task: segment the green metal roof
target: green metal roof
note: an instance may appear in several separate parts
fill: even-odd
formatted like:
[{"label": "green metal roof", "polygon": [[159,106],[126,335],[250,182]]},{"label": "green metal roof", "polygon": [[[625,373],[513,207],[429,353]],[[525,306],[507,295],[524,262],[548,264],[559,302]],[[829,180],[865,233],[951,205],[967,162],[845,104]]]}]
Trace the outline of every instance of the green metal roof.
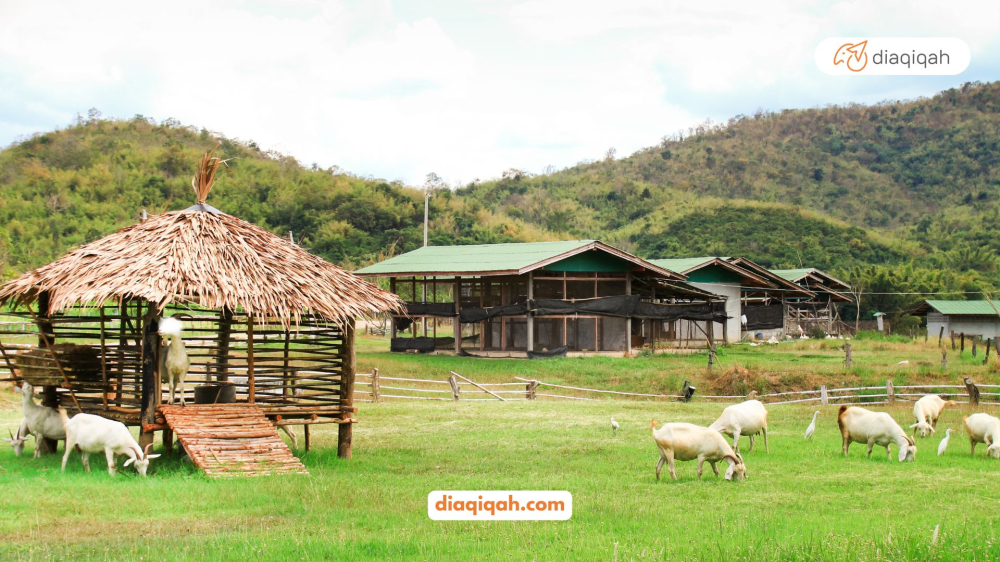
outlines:
[{"label": "green metal roof", "polygon": [[789,281],[797,281],[808,274],[813,271],[813,268],[803,268],[799,269],[772,269],[771,272]]},{"label": "green metal roof", "polygon": [[[480,275],[517,274],[543,267],[555,261],[560,261],[590,249],[601,251],[631,263],[656,270],[663,268],[594,240],[566,241],[423,247],[361,269],[354,273],[364,276],[447,275],[475,276]],[[684,275],[675,274],[668,269],[665,277],[684,280]]]},{"label": "green metal roof", "polygon": [[672,271],[683,272],[696,268],[716,259],[724,259],[726,258],[706,257],[694,257],[692,258],[654,259],[647,260],[654,264]]},{"label": "green metal roof", "polygon": [[933,308],[939,313],[947,315],[997,315],[997,312],[989,302],[984,300],[959,301],[949,300],[926,300],[926,304]]}]

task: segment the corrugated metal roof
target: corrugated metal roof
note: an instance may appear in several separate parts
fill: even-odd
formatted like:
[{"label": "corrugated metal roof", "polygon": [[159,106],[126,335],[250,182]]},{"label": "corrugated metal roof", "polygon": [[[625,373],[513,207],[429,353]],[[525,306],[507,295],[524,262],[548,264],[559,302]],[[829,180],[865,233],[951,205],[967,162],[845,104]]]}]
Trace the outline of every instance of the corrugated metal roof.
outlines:
[{"label": "corrugated metal roof", "polygon": [[939,313],[949,315],[988,315],[992,316],[997,315],[997,312],[989,302],[984,300],[959,301],[949,300],[928,300],[925,302]]},{"label": "corrugated metal roof", "polygon": [[403,254],[354,272],[363,275],[382,274],[421,273],[437,271],[448,272],[471,272],[516,271],[591,244],[594,240],[567,241],[446,246],[428,246]]},{"label": "corrugated metal roof", "polygon": [[693,269],[715,260],[725,258],[707,257],[695,257],[691,258],[654,259],[647,260],[654,264],[672,271],[683,272]]},{"label": "corrugated metal roof", "polygon": [[813,271],[813,268],[803,268],[799,269],[772,269],[771,272],[787,280],[795,282],[803,277]]}]

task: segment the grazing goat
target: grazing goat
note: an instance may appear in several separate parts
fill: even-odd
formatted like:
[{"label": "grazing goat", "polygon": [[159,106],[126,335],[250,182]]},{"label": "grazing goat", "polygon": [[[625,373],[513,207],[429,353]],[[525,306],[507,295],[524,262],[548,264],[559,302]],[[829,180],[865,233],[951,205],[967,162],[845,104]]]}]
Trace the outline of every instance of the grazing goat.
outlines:
[{"label": "grazing goat", "polygon": [[31,433],[36,438],[36,445],[33,458],[39,458],[43,451],[44,445],[40,445],[44,439],[56,440],[66,440],[66,434],[58,414],[55,409],[35,404],[33,398],[34,388],[25,381],[19,391],[22,396],[24,417],[27,422],[27,433]]},{"label": "grazing goat", "polygon": [[767,410],[759,400],[748,400],[741,403],[727,407],[716,421],[708,427],[733,438],[733,449],[739,453],[739,439],[741,435],[749,435],[750,445],[748,452],[752,452],[754,447],[754,436],[762,432],[765,444],[765,449],[769,454],[769,449],[767,437]]},{"label": "grazing goat", "polygon": [[8,442],[12,446],[15,456],[19,457],[23,453],[24,445],[27,440],[31,435],[28,429],[27,419],[26,418],[22,420],[17,433],[16,436],[9,431],[10,438],[3,438],[3,440]]},{"label": "grazing goat", "polygon": [[719,432],[715,430],[687,423],[666,423],[659,430],[655,429],[658,423],[654,418],[650,426],[653,438],[660,450],[660,458],[656,467],[656,477],[659,481],[662,467],[665,461],[672,479],[677,480],[674,465],[675,460],[685,461],[697,460],[697,477],[701,479],[704,462],[709,462],[715,475],[719,475],[716,463],[724,459],[730,464],[725,474],[725,479],[741,481],[746,477],[746,468],[741,456],[733,450]]},{"label": "grazing goat", "polygon": [[161,336],[169,339],[169,344],[165,350],[161,350],[160,365],[161,377],[165,377],[169,387],[169,399],[168,404],[174,404],[175,392],[179,389],[181,406],[185,406],[184,387],[184,381],[190,367],[190,360],[181,336],[183,328],[181,321],[173,317],[160,318],[158,331]]},{"label": "grazing goat", "polygon": [[886,412],[875,412],[859,407],[850,407],[843,405],[839,408],[838,423],[843,439],[843,454],[847,457],[849,447],[852,442],[866,443],[868,447],[867,456],[870,457],[874,445],[885,446],[888,458],[891,453],[889,449],[890,444],[896,444],[899,450],[898,458],[899,462],[915,460],[916,448],[913,439],[906,435],[901,426]]},{"label": "grazing goat", "polygon": [[62,463],[62,471],[64,471],[71,451],[77,447],[81,452],[81,459],[86,471],[90,473],[89,454],[104,452],[107,458],[109,475],[114,476],[116,472],[116,456],[129,456],[124,465],[126,467],[133,463],[139,475],[145,477],[150,460],[159,457],[159,454],[149,455],[148,451],[151,444],[147,446],[145,451],[141,449],[125,425],[120,422],[107,419],[96,415],[80,413],[69,419],[61,407],[58,411],[66,432],[66,445]]},{"label": "grazing goat", "polygon": [[963,423],[969,436],[971,445],[971,454],[974,455],[975,449],[977,443],[985,443],[987,446],[987,455],[995,459],[1000,459],[1000,419],[985,413],[977,413],[963,418]]},{"label": "grazing goat", "polygon": [[945,401],[937,395],[932,394],[923,396],[915,402],[913,409],[913,414],[916,419],[916,423],[909,426],[914,429],[913,436],[919,432],[921,437],[927,437],[935,432],[936,424],[946,405],[956,405],[953,400]]}]

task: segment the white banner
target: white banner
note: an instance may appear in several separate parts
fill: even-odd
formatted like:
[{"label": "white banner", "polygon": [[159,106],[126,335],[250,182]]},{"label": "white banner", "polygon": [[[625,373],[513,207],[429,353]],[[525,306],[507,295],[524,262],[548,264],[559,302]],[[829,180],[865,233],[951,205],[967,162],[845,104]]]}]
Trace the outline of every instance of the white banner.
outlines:
[{"label": "white banner", "polygon": [[434,491],[428,494],[428,515],[433,520],[473,520],[477,521],[502,520],[570,520],[572,513],[572,494],[567,491]]},{"label": "white banner", "polygon": [[836,37],[826,39],[819,44],[815,53],[816,64],[823,72],[833,75],[958,75],[970,65],[971,51],[963,40],[955,38],[896,38]]}]

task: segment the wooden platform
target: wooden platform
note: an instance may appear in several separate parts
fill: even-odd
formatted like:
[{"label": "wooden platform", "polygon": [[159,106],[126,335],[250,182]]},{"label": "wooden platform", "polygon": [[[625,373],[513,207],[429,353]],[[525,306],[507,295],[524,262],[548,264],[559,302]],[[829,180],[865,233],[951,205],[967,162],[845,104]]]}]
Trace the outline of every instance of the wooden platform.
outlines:
[{"label": "wooden platform", "polygon": [[228,404],[224,405],[189,405],[185,407],[174,405],[160,405],[158,409],[185,449],[195,465],[211,477],[248,476],[271,474],[308,474],[307,470],[279,436],[276,429],[258,406],[246,404]]}]

